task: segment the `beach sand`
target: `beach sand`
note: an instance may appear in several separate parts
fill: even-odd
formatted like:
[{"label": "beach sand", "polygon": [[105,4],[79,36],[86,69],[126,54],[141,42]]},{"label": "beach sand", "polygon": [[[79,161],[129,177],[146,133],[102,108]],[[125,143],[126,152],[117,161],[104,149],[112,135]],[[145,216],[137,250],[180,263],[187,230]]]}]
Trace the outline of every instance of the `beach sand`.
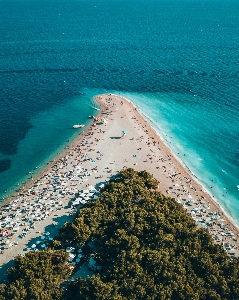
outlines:
[{"label": "beach sand", "polygon": [[95,100],[101,105],[102,110],[99,118],[106,122],[94,121],[79,137],[63,154],[47,167],[46,171],[35,180],[31,182],[15,197],[11,198],[11,202],[1,207],[0,213],[1,225],[4,229],[4,235],[1,239],[2,254],[0,254],[0,282],[6,281],[6,269],[12,265],[14,257],[19,254],[23,254],[31,248],[33,244],[44,249],[43,244],[56,235],[58,228],[63,225],[65,221],[71,220],[77,208],[71,206],[71,202],[79,191],[88,189],[90,185],[97,188],[113,175],[124,168],[131,167],[138,171],[145,170],[152,174],[159,181],[159,191],[173,198],[184,206],[187,211],[195,220],[199,226],[207,228],[212,235],[216,243],[221,243],[232,257],[238,257],[238,230],[233,223],[225,214],[220,207],[200,185],[188,169],[181,164],[149,124],[146,119],[133,104],[120,96],[111,94],[98,95]]}]

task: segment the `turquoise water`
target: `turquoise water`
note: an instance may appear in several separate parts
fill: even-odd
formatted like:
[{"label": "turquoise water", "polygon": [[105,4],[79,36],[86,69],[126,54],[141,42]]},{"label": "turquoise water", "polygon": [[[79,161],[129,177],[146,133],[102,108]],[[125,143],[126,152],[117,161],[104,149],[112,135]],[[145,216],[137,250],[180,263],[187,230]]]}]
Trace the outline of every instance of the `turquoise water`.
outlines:
[{"label": "turquoise water", "polygon": [[[52,107],[46,111],[44,111],[33,114],[29,121],[32,126],[28,131],[24,139],[21,140],[18,144],[18,151],[13,156],[1,155],[0,158],[5,159],[11,159],[11,167],[4,172],[1,173],[5,176],[0,176],[0,181],[3,198],[15,191],[26,182],[35,178],[40,172],[46,168],[48,163],[61,153],[79,134],[85,130],[90,122],[90,119],[86,119],[88,115],[96,115],[100,112],[92,108],[97,106],[94,102],[90,94],[86,96],[78,97],[71,99],[67,102]],[[84,124],[86,127],[79,129],[73,129],[73,124]]]},{"label": "turquoise water", "polygon": [[202,99],[200,97],[170,93],[168,94],[146,94],[142,95],[125,93],[124,96],[128,98],[139,107],[141,111],[145,114],[155,129],[174,153],[191,171],[203,185],[212,196],[235,218],[239,215],[238,198],[239,193],[237,185],[239,181],[238,167],[232,159],[232,144],[238,142],[232,138],[237,135],[239,117],[235,115],[233,119],[231,111],[227,111],[221,112],[221,108],[217,106],[213,108],[209,104],[205,107],[201,108]]},{"label": "turquoise water", "polygon": [[0,179],[0,197],[4,197],[29,178],[29,172],[33,172],[34,176],[67,145],[77,136],[78,132],[72,129],[73,123],[88,123],[87,116],[94,114],[92,98],[100,92],[117,92],[130,98],[150,118],[153,125],[178,156],[192,171],[204,185],[230,213],[235,219],[239,220],[239,194],[237,186],[239,182],[239,81],[238,63],[239,59],[239,2],[235,0],[160,0],[156,1],[128,0],[97,1],[93,0],[1,0],[0,5]]}]

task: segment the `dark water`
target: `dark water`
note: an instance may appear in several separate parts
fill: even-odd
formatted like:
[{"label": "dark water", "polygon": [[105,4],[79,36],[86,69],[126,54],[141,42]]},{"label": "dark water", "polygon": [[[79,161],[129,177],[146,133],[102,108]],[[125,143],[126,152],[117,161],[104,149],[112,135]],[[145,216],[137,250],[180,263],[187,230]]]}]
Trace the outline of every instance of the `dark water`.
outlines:
[{"label": "dark water", "polygon": [[114,0],[109,1],[77,0],[40,1],[32,0],[1,0],[0,6],[0,195],[5,196],[5,190],[16,189],[16,184],[22,181],[26,175],[58,152],[66,141],[73,138],[75,134],[71,129],[73,123],[85,123],[88,114],[92,114],[92,97],[101,91],[116,91],[127,94],[151,118],[153,123],[163,134],[169,144],[171,136],[175,142],[170,146],[178,153],[185,153],[188,155],[180,157],[198,175],[205,186],[210,189],[211,181],[215,183],[213,192],[220,202],[235,218],[239,219],[238,191],[239,177],[239,65],[239,1],[221,1],[177,0],[172,1]]}]

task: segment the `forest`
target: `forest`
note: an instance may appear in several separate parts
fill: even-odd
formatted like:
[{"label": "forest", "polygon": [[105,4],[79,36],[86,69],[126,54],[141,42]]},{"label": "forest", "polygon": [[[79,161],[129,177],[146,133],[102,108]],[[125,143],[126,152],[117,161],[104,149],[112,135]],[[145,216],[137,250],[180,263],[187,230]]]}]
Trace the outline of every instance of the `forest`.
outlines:
[{"label": "forest", "polygon": [[[138,172],[130,168],[120,172],[105,184],[97,200],[88,203],[80,209],[72,222],[68,222],[60,229],[57,237],[48,245],[48,249],[36,252],[29,252],[24,256],[18,256],[13,267],[8,269],[8,283],[0,285],[0,300],[27,300],[60,299],[65,300],[88,299],[133,299],[166,299],[179,300],[184,299],[229,300],[239,300],[239,266],[238,259],[231,259],[220,245],[215,244],[207,230],[198,228],[192,218],[187,214],[182,205],[171,198],[163,195],[158,191],[158,181],[145,171]],[[94,261],[94,275],[87,278],[78,278],[71,282],[67,281],[71,273],[75,271],[68,259],[69,254],[65,251],[66,247],[73,247],[78,251],[82,251],[82,258],[81,265],[88,265],[89,261]]]}]

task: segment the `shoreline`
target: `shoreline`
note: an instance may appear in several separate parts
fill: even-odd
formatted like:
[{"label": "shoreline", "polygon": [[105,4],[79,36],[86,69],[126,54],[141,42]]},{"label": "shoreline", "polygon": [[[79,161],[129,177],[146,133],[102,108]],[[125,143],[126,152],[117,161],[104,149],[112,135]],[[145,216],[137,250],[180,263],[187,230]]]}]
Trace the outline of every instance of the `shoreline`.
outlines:
[{"label": "shoreline", "polygon": [[[38,169],[34,175],[33,174],[33,179],[27,178],[30,174],[30,173],[24,177],[21,183],[19,183],[19,188],[16,187],[17,191],[16,190],[12,192],[3,199],[5,200],[0,202],[0,208],[6,205],[12,201],[14,200],[11,198],[19,197],[19,194],[33,185],[34,182],[36,181],[49,170],[51,169],[51,168],[57,160],[63,156],[72,148],[73,148],[80,138],[82,136],[87,132],[92,125],[93,123],[93,119],[92,121],[88,121],[88,123],[84,128],[84,130],[80,133],[79,133],[74,137],[68,138],[71,140],[72,138],[72,141],[66,141],[63,146],[58,149],[53,153],[46,159],[40,164],[42,165],[39,171]],[[96,118],[101,117],[102,107],[99,112],[97,109],[97,114]],[[95,101],[95,97],[94,96],[93,101]],[[25,181],[26,183],[22,182]]]},{"label": "shoreline", "polygon": [[[168,143],[162,137],[158,131],[154,128],[154,124],[152,120],[135,104],[130,100],[124,97],[125,96],[119,96],[122,98],[134,107],[136,108],[139,113],[149,124],[152,128],[155,133],[161,141],[169,150],[175,158],[190,175],[197,183],[199,185],[200,185],[203,190],[215,203],[218,207],[218,209],[222,210],[224,215],[229,219],[231,223],[233,223],[235,227],[239,230],[239,221],[238,221],[232,217],[225,207],[222,206],[215,196],[211,193],[209,189],[206,188],[200,180],[197,175],[195,175],[192,171],[182,159],[173,151]],[[118,95],[112,94],[113,95],[117,96]]]},{"label": "shoreline", "polygon": [[13,262],[14,257],[19,254],[24,255],[25,251],[32,250],[32,245],[45,239],[48,232],[54,237],[59,229],[67,220],[71,219],[81,206],[71,204],[76,200],[80,201],[81,194],[91,186],[97,189],[119,171],[125,168],[133,168],[137,171],[145,170],[153,175],[158,180],[160,192],[180,203],[195,221],[197,225],[208,229],[216,243],[222,244],[232,257],[239,257],[239,243],[237,239],[239,233],[234,223],[226,216],[221,208],[202,188],[202,187],[180,162],[148,121],[146,116],[142,115],[134,104],[121,96],[112,94],[104,94],[94,97],[95,101],[99,103],[101,107],[97,118],[102,119],[90,124],[83,133],[77,136],[73,143],[57,156],[35,180],[30,180],[23,191],[21,196],[17,195],[15,200],[9,198],[9,202],[0,208],[0,220],[5,236],[1,237],[2,252],[0,259],[1,272],[0,277],[1,283],[6,275],[6,270]]}]

